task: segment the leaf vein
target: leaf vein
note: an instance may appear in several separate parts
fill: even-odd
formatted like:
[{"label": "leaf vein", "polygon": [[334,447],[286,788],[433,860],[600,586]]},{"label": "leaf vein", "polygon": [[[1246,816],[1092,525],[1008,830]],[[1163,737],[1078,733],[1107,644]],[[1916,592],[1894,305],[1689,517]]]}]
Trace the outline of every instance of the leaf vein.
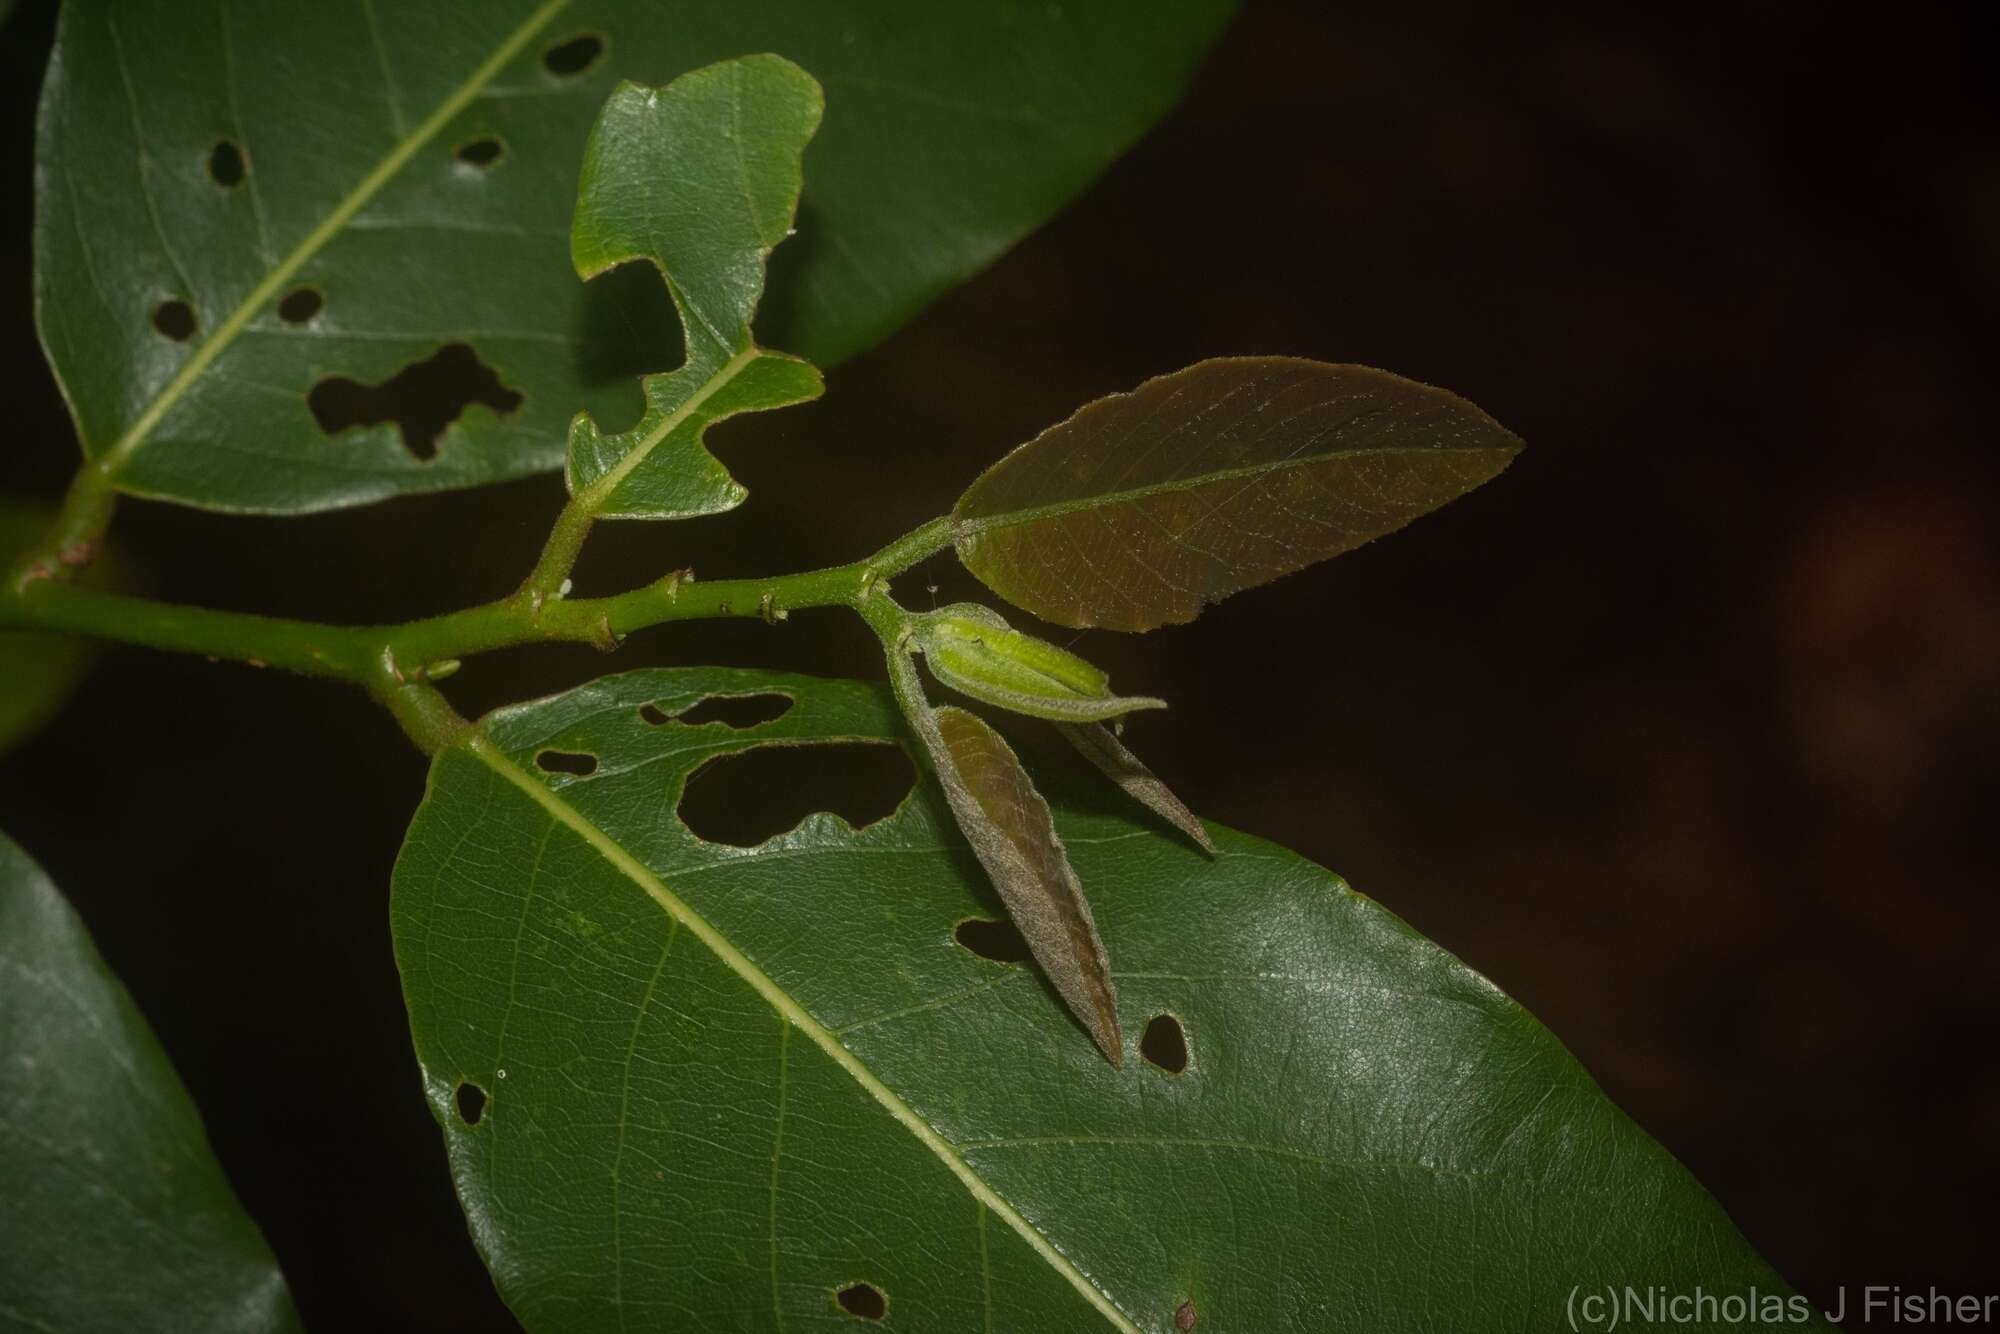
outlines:
[{"label": "leaf vein", "polygon": [[1054,1270],[1123,1334],[1139,1334],[1139,1328],[1090,1279],[981,1177],[961,1151],[933,1127],[795,999],[639,861],[534,776],[523,769],[483,735],[475,734],[465,743],[474,756],[564,824],[664,910],[670,918],[696,936],[716,957],[784,1018],[805,1034],[946,1167],[971,1194],[1009,1224]]}]

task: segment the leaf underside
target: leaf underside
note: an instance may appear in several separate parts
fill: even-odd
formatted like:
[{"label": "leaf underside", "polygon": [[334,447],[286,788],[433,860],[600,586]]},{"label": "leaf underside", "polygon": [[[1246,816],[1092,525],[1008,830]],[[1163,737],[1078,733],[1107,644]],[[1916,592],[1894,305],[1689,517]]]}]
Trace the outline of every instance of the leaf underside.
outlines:
[{"label": "leaf underside", "polygon": [[[886,1297],[891,1322],[908,1329],[1174,1328],[1174,1312],[1191,1300],[1203,1331],[1521,1329],[1556,1326],[1570,1285],[1608,1280],[1719,1292],[1786,1291],[1689,1175],[1610,1103],[1547,1031],[1484,980],[1321,869],[1258,840],[1217,828],[1215,860],[1158,830],[1092,773],[1080,785],[1039,775],[1112,957],[1126,1033],[1172,1015],[1189,1051],[1184,1072],[1171,1075],[1130,1051],[1121,1070],[1100,1059],[1032,968],[986,961],[954,941],[956,924],[1002,913],[934,788],[923,786],[890,817],[859,831],[823,814],[751,851],[700,842],[673,814],[687,777],[706,760],[761,744],[899,740],[897,711],[879,687],[744,670],[637,671],[488,717],[478,746],[442,752],[396,870],[391,914],[416,1048],[474,1234],[506,1299],[531,1331],[672,1327],[810,1328],[845,1321],[833,1294],[864,1281]],[[711,695],[787,695],[791,710],[751,729],[649,723]],[[596,757],[590,776],[542,773],[533,759],[544,748]],[[455,1105],[461,1080],[489,1095],[476,1126]]]},{"label": "leaf underside", "polygon": [[196,1110],[147,1024],[97,952],[76,913],[22,850],[0,835],[0,1240],[0,1329],[47,1331],[161,1331],[197,1329],[246,1334],[300,1328],[283,1278],[255,1224],[246,1216],[210,1150]]},{"label": "leaf underside", "polygon": [[966,567],[1001,597],[1058,625],[1139,631],[1192,620],[1206,605],[1391,532],[1497,475],[1520,449],[1520,441],[1456,395],[1377,370],[1281,357],[1212,359],[1093,403],[993,464],[962,496],[953,514],[957,550]]},{"label": "leaf underside", "polygon": [[959,825],[1046,976],[1115,1067],[1123,1062],[1123,1038],[1109,962],[1088,903],[1055,829],[1048,807],[1006,741],[982,719],[962,709],[946,705],[933,711],[937,776]]},{"label": "leaf underside", "polygon": [[[121,490],[219,509],[301,512],[500,480],[560,466],[565,427],[578,409],[620,424],[640,415],[636,376],[680,362],[674,307],[646,274],[579,285],[568,263],[567,238],[586,133],[619,79],[655,86],[717,61],[770,50],[807,68],[829,90],[830,117],[808,156],[799,237],[781,251],[762,330],[769,344],[829,365],[871,345],[1060,208],[1168,108],[1233,7],[1221,0],[1158,7],[1135,0],[1027,9],[999,0],[870,3],[596,0],[235,5],[126,0],[64,6],[38,118],[35,248],[38,329],[89,456],[110,460]],[[377,386],[461,341],[521,400],[509,410],[470,401],[427,458],[390,423],[321,429],[308,400],[322,380]],[[156,310],[183,302],[191,331],[180,342],[154,325]],[[284,300],[304,288],[321,299],[308,319],[286,318]]]},{"label": "leaf underside", "polygon": [[1189,836],[1204,851],[1212,855],[1216,850],[1200,819],[1107,727],[1100,723],[1058,723],[1057,730],[1102,773],[1135,800]]}]

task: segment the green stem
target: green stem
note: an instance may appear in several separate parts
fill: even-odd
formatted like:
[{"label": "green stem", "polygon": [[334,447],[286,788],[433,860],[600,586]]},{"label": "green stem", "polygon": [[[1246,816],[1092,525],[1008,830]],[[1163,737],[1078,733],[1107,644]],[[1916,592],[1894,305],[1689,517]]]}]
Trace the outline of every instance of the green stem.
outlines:
[{"label": "green stem", "polygon": [[460,715],[434,686],[424,681],[393,681],[386,676],[372,685],[370,693],[390,711],[416,746],[426,755],[433,755],[467,735],[472,725]]},{"label": "green stem", "polygon": [[569,578],[597,516],[595,506],[587,501],[586,494],[570,497],[559,514],[537,562],[521,586],[520,593],[538,602],[544,602],[561,596],[561,587]]},{"label": "green stem", "polygon": [[619,461],[590,484],[570,496],[553,527],[542,554],[519,591],[539,604],[561,595],[590,530],[608,502],[627,477],[644,463],[658,444],[695,416],[706,402],[764,354],[752,344],[740,349],[726,362],[716,367],[704,382],[675,407],[661,415],[642,440],[631,447]]},{"label": "green stem", "polygon": [[891,598],[885,585],[878,585],[854,604],[855,608],[876,634],[883,648],[887,675],[900,710],[924,744],[925,762],[934,765],[943,745],[908,643],[913,616]]},{"label": "green stem", "polygon": [[67,578],[73,571],[88,564],[96,556],[115,509],[117,497],[108,465],[100,461],[87,463],[76,474],[48,536],[17,560],[7,578],[8,591],[16,594],[34,582]]},{"label": "green stem", "polygon": [[372,669],[372,646],[362,630],[172,604],[84,588],[52,579],[39,579],[9,590],[0,600],[0,628],[67,632],[165,650],[282,669],[313,677],[363,683]]},{"label": "green stem", "polygon": [[878,580],[891,578],[952,544],[954,521],[948,516],[930,521],[878,551],[865,562]]},{"label": "green stem", "polygon": [[680,572],[629,592],[605,598],[538,600],[525,590],[498,602],[394,626],[341,626],[193,607],[86,589],[52,578],[28,578],[0,590],[0,629],[57,631],[274,668],[363,686],[390,707],[418,743],[433,747],[462,725],[424,681],[443,677],[462,658],[510,646],[540,642],[579,642],[610,650],[629,633],[670,621],[738,617],[780,621],[796,609],[852,605],[874,624],[903,615],[885,595],[884,580],[949,544],[949,522],[942,520],[926,525],[862,561],[815,571],[763,578],[699,582]]}]

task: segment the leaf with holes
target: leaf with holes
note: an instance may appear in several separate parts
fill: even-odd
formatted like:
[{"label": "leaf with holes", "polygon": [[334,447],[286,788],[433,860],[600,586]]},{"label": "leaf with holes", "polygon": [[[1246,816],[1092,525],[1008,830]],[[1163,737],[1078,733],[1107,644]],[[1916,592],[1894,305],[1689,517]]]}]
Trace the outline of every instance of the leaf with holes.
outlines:
[{"label": "leaf with holes", "polygon": [[0,1264],[0,1327],[48,1331],[153,1330],[275,1331],[299,1328],[283,1278],[259,1231],[242,1210],[211,1152],[195,1109],[144,1019],[102,960],[73,909],[21,849],[0,835],[0,1109],[0,1237],[5,1237],[5,1262]]},{"label": "leaf with holes", "polygon": [[1233,7],[1228,0],[1197,0],[1164,8],[1134,0],[1026,9],[1008,0],[875,3],[589,0],[190,6],[165,0],[65,6],[38,116],[35,249],[37,325],[88,455],[125,491],[221,509],[299,512],[499,480],[561,466],[565,425],[579,409],[618,425],[641,416],[640,374],[672,368],[680,339],[673,306],[656,279],[636,268],[579,285],[565,253],[584,142],[601,106],[622,78],[653,87],[720,60],[768,50],[800,64],[830,90],[832,108],[808,155],[798,238],[778,252],[764,341],[825,365],[867,348],[1060,208],[1168,108]]},{"label": "leaf with holes", "polygon": [[1453,394],[1373,369],[1283,357],[1213,359],[1093,403],[993,464],[962,496],[953,513],[956,548],[966,567],[1001,597],[1059,625],[1141,631],[1194,619],[1204,606],[1395,530],[1497,475],[1520,449],[1520,442],[1479,409]]},{"label": "leaf with holes", "polygon": [[572,235],[574,267],[587,280],[632,260],[650,260],[666,283],[684,327],[687,355],[679,370],[645,378],[646,412],[631,430],[606,436],[587,414],[579,414],[569,432],[567,480],[572,493],[592,497],[591,513],[608,517],[680,518],[727,510],[747,494],[702,445],[707,426],[728,415],[807,401],[820,393],[819,373],[805,362],[756,347],[749,324],[764,287],[766,257],[790,230],[800,186],[800,156],[822,117],[821,89],[803,70],[776,56],[752,56],[685,74],[661,91],[624,84],[609,99],[586,148]]},{"label": "leaf with holes", "polygon": [[[743,670],[638,671],[488,716],[473,737],[440,753],[395,872],[391,918],[416,1050],[473,1233],[506,1299],[531,1331],[704,1327],[803,1328],[852,1315],[919,1330],[1172,1329],[1185,1306],[1203,1331],[1521,1329],[1559,1326],[1570,1285],[1606,1279],[1722,1294],[1786,1291],[1693,1178],[1611,1104],[1554,1038],[1490,984],[1325,871],[1256,839],[1216,828],[1214,860],[1158,829],[1097,775],[1037,774],[1111,952],[1129,1049],[1122,1070],[1103,1061],[1035,970],[968,923],[1003,915],[932,786],[866,828],[818,814],[751,850],[702,842],[674,814],[692,777],[717,758],[773,745],[810,767],[813,744],[900,742],[893,701],[875,686]],[[708,696],[789,695],[792,708],[749,728],[675,722]],[[544,750],[592,757],[588,776],[540,770]]]}]

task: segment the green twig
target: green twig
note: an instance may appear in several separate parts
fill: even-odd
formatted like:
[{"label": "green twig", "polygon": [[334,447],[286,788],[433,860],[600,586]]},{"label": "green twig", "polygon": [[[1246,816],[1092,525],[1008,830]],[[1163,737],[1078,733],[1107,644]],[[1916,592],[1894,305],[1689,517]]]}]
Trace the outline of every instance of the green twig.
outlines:
[{"label": "green twig", "polygon": [[30,584],[43,580],[65,579],[95,558],[112,518],[117,498],[108,467],[101,462],[89,462],[77,472],[49,533],[40,544],[22,555],[7,576],[7,590],[15,594]]},{"label": "green twig", "polygon": [[389,710],[415,745],[426,755],[433,755],[471,733],[471,724],[460,715],[434,686],[425,681],[392,681],[386,675],[371,685],[371,694]]},{"label": "green twig", "polygon": [[542,642],[576,642],[610,650],[630,633],[671,621],[738,617],[780,621],[797,609],[852,605],[874,620],[890,602],[870,595],[886,579],[949,544],[949,523],[942,520],[926,525],[862,561],[815,571],[756,579],[698,581],[679,571],[630,592],[604,598],[539,601],[526,590],[482,606],[398,625],[340,626],[187,606],[83,588],[55,578],[21,578],[0,592],[0,629],[57,631],[267,667],[363,686],[391,709],[420,746],[435,749],[464,725],[426,682],[444,677],[464,658],[510,646]]},{"label": "green twig", "polygon": [[539,604],[560,598],[596,518],[596,509],[586,494],[570,496],[556,520],[537,562],[518,592]]}]

